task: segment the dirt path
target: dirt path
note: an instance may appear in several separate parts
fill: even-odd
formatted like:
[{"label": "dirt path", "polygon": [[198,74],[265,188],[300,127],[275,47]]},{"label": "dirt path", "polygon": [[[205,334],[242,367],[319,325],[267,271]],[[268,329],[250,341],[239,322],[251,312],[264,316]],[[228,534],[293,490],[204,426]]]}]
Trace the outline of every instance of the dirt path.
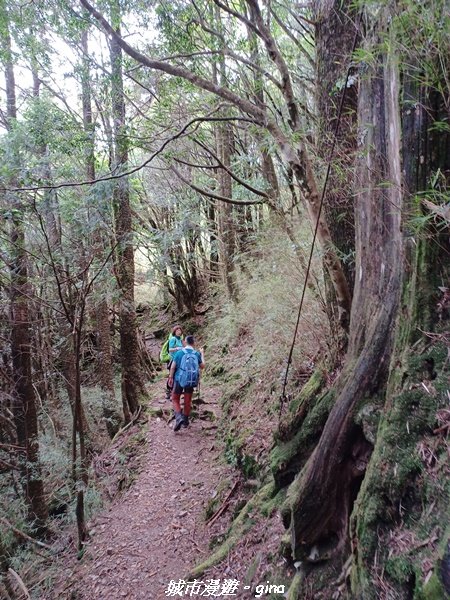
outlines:
[{"label": "dirt path", "polygon": [[[99,514],[90,526],[92,537],[82,562],[75,566],[69,575],[63,596],[60,590],[57,597],[75,600],[118,600],[124,598],[135,600],[159,600],[167,597],[165,593],[170,580],[181,580],[191,567],[206,555],[209,536],[204,522],[204,508],[213,495],[223,468],[217,465],[217,451],[213,433],[208,422],[197,419],[187,428],[175,433],[164,418],[149,418],[147,433],[148,441],[140,461],[143,468],[132,486],[105,511]],[[208,410],[218,408],[208,393]],[[153,395],[161,395],[161,383],[154,385]],[[158,400],[151,405],[158,406]]]}]

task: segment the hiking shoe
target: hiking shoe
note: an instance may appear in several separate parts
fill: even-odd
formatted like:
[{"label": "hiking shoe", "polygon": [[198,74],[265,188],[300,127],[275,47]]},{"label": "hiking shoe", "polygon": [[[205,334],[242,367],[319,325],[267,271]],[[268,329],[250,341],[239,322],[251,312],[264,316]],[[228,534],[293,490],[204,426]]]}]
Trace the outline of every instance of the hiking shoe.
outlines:
[{"label": "hiking shoe", "polygon": [[170,389],[166,389],[166,400],[171,400],[171,391]]},{"label": "hiking shoe", "polygon": [[181,414],[183,413],[175,413],[175,420],[174,431],[178,431],[180,429],[184,422],[184,416]]},{"label": "hiking shoe", "polygon": [[189,426],[189,417],[186,415],[181,415],[183,416],[183,420],[182,425],[185,429],[186,428]]}]

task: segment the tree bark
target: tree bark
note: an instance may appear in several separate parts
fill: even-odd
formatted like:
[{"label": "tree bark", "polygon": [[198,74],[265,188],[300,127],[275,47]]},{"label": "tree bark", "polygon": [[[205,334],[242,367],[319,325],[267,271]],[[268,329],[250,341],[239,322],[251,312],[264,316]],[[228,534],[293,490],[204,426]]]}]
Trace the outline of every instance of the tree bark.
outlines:
[{"label": "tree bark", "polygon": [[[330,228],[330,235],[333,243],[343,260],[343,269],[352,294],[354,282],[355,227],[354,220],[354,189],[352,183],[352,169],[355,157],[356,145],[357,111],[357,82],[355,69],[351,69],[347,80],[347,74],[352,58],[352,52],[359,37],[357,30],[356,13],[351,2],[336,0],[317,0],[314,7],[315,17],[317,102],[319,120],[318,135],[318,151],[326,166],[330,160],[331,168],[324,203],[324,209]],[[333,287],[326,276],[328,309],[330,316],[330,323],[338,354],[342,354],[346,348],[347,341],[348,321],[339,326],[337,305]],[[340,117],[338,121],[342,97],[343,101]]]},{"label": "tree bark", "polygon": [[[450,173],[449,132],[432,127],[434,122],[442,122],[447,116],[444,98],[418,80],[417,71],[412,75],[407,66],[403,74],[402,146],[403,179],[405,194],[405,215],[403,237],[406,259],[402,303],[399,311],[394,354],[387,384],[387,394],[374,450],[351,520],[351,539],[354,569],[352,579],[352,587],[355,595],[363,600],[370,600],[380,595],[378,564],[387,565],[390,556],[389,538],[394,530],[398,540],[406,529],[409,536],[419,531],[431,531],[427,515],[448,515],[449,491],[441,486],[441,477],[437,476],[439,495],[428,490],[439,470],[418,469],[411,459],[419,455],[419,450],[432,443],[438,465],[441,447],[446,453],[446,442],[435,435],[433,430],[442,402],[442,393],[448,389],[448,349],[440,332],[448,330],[449,313],[438,312],[442,295],[439,289],[441,281],[448,281],[450,244],[447,231],[428,220],[421,232],[411,228],[410,215],[423,216],[423,209],[417,201],[416,193],[434,188],[431,179],[437,171]],[[436,550],[436,546],[448,548],[448,530],[436,528],[437,539],[428,550],[433,562],[434,582],[428,586],[419,575],[425,556],[408,551],[398,556],[402,560],[403,578],[385,576],[394,597],[407,598],[424,593],[423,597],[446,597],[450,589],[445,551]],[[431,382],[433,393],[427,389]],[[435,73],[441,73],[439,64]]]},{"label": "tree bark", "polygon": [[400,127],[398,109],[399,88],[397,67],[393,56],[378,56],[376,65],[367,72],[360,89],[358,111],[360,127],[359,138],[363,140],[362,151],[356,168],[358,192],[356,202],[356,279],[351,318],[349,347],[343,372],[337,384],[338,396],[329,416],[318,444],[296,485],[296,492],[292,504],[292,545],[295,554],[299,553],[302,545],[310,545],[322,538],[334,535],[340,544],[344,541],[353,500],[351,482],[365,473],[355,467],[359,459],[358,454],[370,451],[365,444],[361,446],[354,423],[354,408],[366,394],[383,393],[392,349],[392,332],[395,322],[401,284],[402,260],[401,212],[402,206],[400,155]]},{"label": "tree bark", "polygon": [[[112,348],[109,321],[109,310],[107,301],[103,298],[96,303],[94,314],[95,327],[98,335],[98,351],[97,356],[99,379],[101,394],[102,411],[108,433],[112,439],[116,433],[121,420],[116,408],[116,401],[114,383],[114,371],[112,357]],[[85,163],[87,179],[95,181],[95,132],[92,115],[90,69],[88,59],[88,29],[82,31],[81,46],[83,53],[82,77],[81,81],[82,85],[83,126],[87,138],[86,143]],[[94,251],[98,259],[101,259],[105,241],[100,230],[96,229],[93,235],[93,241]]]},{"label": "tree bark", "polygon": [[[235,240],[235,228],[233,216],[233,208],[231,204],[223,202],[219,202],[217,207],[218,215],[219,261],[222,279],[225,284],[230,299],[237,301],[237,292],[234,269],[235,251],[236,247]],[[217,142],[217,153],[221,161],[226,168],[230,169],[231,165],[231,137],[232,133],[228,124],[217,126],[216,136]],[[218,173],[218,188],[219,194],[225,197],[232,198],[233,191],[231,175],[224,169],[220,169]]]},{"label": "tree bark", "polygon": [[[24,460],[20,461],[25,489],[25,496],[28,507],[28,517],[37,533],[44,533],[48,514],[39,458],[38,423],[35,393],[33,385],[31,359],[31,337],[28,299],[29,289],[23,207],[16,195],[11,197],[12,214],[11,229],[11,293],[10,300],[11,322],[11,350],[13,367],[14,397],[13,409],[16,428],[18,445],[26,449]],[[4,53],[7,105],[6,122],[9,132],[14,129],[17,117],[15,76],[12,58],[8,15],[6,10],[2,4],[3,22],[1,41]],[[16,187],[17,183],[13,174],[9,182],[12,187]],[[17,168],[19,158],[16,155],[13,169]]]},{"label": "tree bark", "polygon": [[[125,422],[130,422],[132,414],[136,413],[139,407],[139,396],[145,392],[141,376],[134,296],[135,271],[132,220],[129,184],[127,177],[121,177],[114,189],[113,197],[118,248],[116,259],[116,273],[120,294],[120,349],[122,372],[122,400]],[[123,83],[122,50],[116,38],[113,34],[110,38],[110,53],[112,73],[111,85],[114,138],[114,160],[113,171],[117,173],[125,169],[128,162],[128,140],[126,130],[126,121]],[[120,26],[121,18],[119,2],[114,2],[112,8],[112,21],[115,25],[115,31],[120,37]]]},{"label": "tree bark", "polygon": [[[237,291],[235,273],[236,243],[235,239],[236,231],[233,215],[233,208],[231,204],[224,202],[217,202],[217,225],[219,248],[219,267],[222,281],[225,285],[230,299],[235,302],[237,301]],[[228,198],[233,198],[233,185],[230,173],[233,141],[233,134],[230,122],[225,122],[216,126],[216,149],[217,155],[223,166],[217,170],[218,188],[219,195]],[[213,67],[213,75],[214,81],[223,87],[227,85],[225,55],[222,48],[218,61]],[[214,17],[217,30],[223,33],[223,29],[220,12],[217,6],[214,6]]]}]

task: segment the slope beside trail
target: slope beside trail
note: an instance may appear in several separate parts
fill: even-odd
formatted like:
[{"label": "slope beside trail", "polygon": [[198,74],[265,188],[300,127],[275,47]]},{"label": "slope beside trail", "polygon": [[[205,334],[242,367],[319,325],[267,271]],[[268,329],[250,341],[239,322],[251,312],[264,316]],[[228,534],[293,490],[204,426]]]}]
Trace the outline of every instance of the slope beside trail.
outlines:
[{"label": "slope beside trail", "polygon": [[[144,445],[144,455],[140,457],[140,471],[131,487],[117,498],[104,512],[99,513],[89,525],[91,537],[83,559],[79,564],[74,558],[68,570],[64,586],[58,586],[50,600],[119,600],[125,598],[136,600],[158,600],[167,597],[165,593],[170,580],[181,580],[195,564],[202,560],[208,550],[208,534],[203,510],[213,495],[226,467],[217,465],[218,450],[214,440],[214,429],[209,421],[194,419],[189,428],[175,433],[164,417],[151,417],[145,426],[148,443]],[[153,407],[170,405],[160,400],[163,384],[152,385]],[[214,391],[207,391],[208,401],[199,410],[217,412],[217,402],[213,399]]]}]

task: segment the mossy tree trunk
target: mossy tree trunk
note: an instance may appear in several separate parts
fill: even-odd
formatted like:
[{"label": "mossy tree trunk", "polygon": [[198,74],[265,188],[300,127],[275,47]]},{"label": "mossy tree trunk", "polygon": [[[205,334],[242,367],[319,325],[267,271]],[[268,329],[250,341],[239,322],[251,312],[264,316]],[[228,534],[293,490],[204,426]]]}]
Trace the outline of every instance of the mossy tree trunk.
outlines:
[{"label": "mossy tree trunk", "polygon": [[[393,23],[385,8],[367,14],[365,50],[372,59],[365,64],[359,92],[358,111],[360,154],[356,164],[356,275],[350,327],[349,347],[342,374],[334,388],[337,397],[321,436],[305,467],[288,492],[293,556],[305,558],[314,544],[319,552],[326,547],[328,558],[339,548],[352,553],[352,597],[361,600],[384,598],[444,598],[450,591],[450,532],[447,526],[450,488],[444,474],[448,466],[448,423],[448,333],[449,303],[448,298],[449,254],[448,223],[441,217],[426,216],[416,192],[427,189],[435,203],[441,204],[446,196],[450,163],[448,128],[439,125],[448,119],[445,100],[439,88],[427,89],[422,69],[403,73],[401,89],[397,63]],[[414,222],[427,224],[419,231],[411,227]],[[399,114],[402,99],[402,122]]]},{"label": "mossy tree trunk", "polygon": [[[358,193],[356,199],[356,277],[350,327],[349,347],[343,371],[336,386],[337,396],[318,443],[299,480],[295,483],[296,493],[292,495],[292,545],[295,556],[301,552],[302,545],[308,547],[325,538],[334,538],[338,547],[346,540],[348,520],[357,487],[362,478],[370,449],[370,445],[354,422],[355,408],[364,398],[382,392],[387,376],[392,344],[391,336],[395,321],[401,284],[402,243],[401,230],[401,212],[402,206],[400,152],[400,127],[398,107],[399,82],[395,57],[379,54],[361,82],[358,105],[358,119],[360,126],[361,152],[356,168]],[[375,33],[369,43],[376,45],[379,41]]]},{"label": "mossy tree trunk", "polygon": [[[376,445],[351,520],[351,537],[354,562],[352,585],[356,597],[366,600],[378,599],[387,586],[394,598],[446,598],[450,593],[450,531],[449,527],[450,485],[445,473],[448,468],[448,445],[440,419],[448,408],[448,327],[449,311],[441,285],[449,279],[449,242],[446,222],[430,220],[421,232],[411,229],[411,217],[424,219],[424,211],[419,202],[424,190],[446,190],[450,166],[449,133],[435,126],[447,118],[444,98],[406,71],[403,76],[402,136],[403,176],[407,219],[403,231],[406,260],[403,294],[397,329],[395,350],[387,385],[386,401],[378,430]],[[403,538],[409,541],[407,548],[401,548],[395,540]],[[437,186],[432,183],[438,172],[443,177]]]}]

